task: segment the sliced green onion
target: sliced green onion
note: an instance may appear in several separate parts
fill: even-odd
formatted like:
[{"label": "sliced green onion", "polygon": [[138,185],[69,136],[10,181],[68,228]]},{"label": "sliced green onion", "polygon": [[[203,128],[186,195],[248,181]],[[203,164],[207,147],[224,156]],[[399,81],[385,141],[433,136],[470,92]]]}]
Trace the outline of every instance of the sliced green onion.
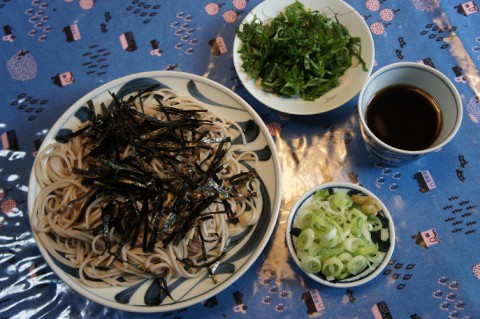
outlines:
[{"label": "sliced green onion", "polygon": [[377,216],[369,214],[368,216],[368,220],[372,226],[371,232],[372,231],[377,231],[381,229],[382,228],[382,224],[380,220]]},{"label": "sliced green onion", "polygon": [[313,218],[314,212],[310,209],[305,209],[301,211],[300,211],[297,217],[297,220],[300,228],[301,227],[303,229],[309,227],[310,227]]},{"label": "sliced green onion", "polygon": [[342,238],[338,232],[335,236],[328,240],[319,240],[319,243],[323,245],[324,247],[332,249],[342,244]]},{"label": "sliced green onion", "polygon": [[323,255],[325,254],[325,248],[324,248],[320,245],[316,243],[315,243],[308,249],[308,253],[311,257],[312,256],[319,258]]},{"label": "sliced green onion", "polygon": [[297,249],[304,250],[309,249],[312,245],[314,242],[315,234],[312,228],[307,228],[302,231],[298,237],[296,245],[297,245]]},{"label": "sliced green onion", "polygon": [[326,247],[324,247],[322,258],[322,262],[326,260],[328,258],[333,256],[337,256],[344,251],[346,250],[344,249],[343,243],[336,246]]},{"label": "sliced green onion", "polygon": [[361,238],[355,237],[348,237],[344,242],[345,249],[350,252],[354,252],[361,246],[365,245],[365,243]]},{"label": "sliced green onion", "polygon": [[350,197],[345,190],[339,190],[333,195],[329,196],[329,202],[332,208],[336,209],[338,211],[344,211],[351,206],[353,202]]},{"label": "sliced green onion", "polygon": [[316,273],[320,272],[322,268],[321,263],[319,259],[313,256],[306,256],[305,258],[301,260],[300,267],[305,271],[311,273]]},{"label": "sliced green onion", "polygon": [[[381,221],[376,215],[363,213],[359,206],[360,202],[354,202],[345,189],[337,188],[332,195],[328,190],[320,190],[313,195],[311,200],[302,207],[297,216],[297,224],[301,231],[295,243],[298,257],[301,261],[303,270],[314,269],[315,273],[320,271],[326,276],[328,280],[341,279],[360,273],[369,266],[380,263],[386,254],[379,252],[377,243],[373,243],[371,233],[382,229]],[[364,200],[374,200],[369,197]],[[321,267],[317,272],[316,267]]]},{"label": "sliced green onion", "polygon": [[338,257],[343,264],[345,264],[349,262],[353,257],[350,253],[346,252],[343,252],[339,254]]},{"label": "sliced green onion", "polygon": [[331,257],[326,260],[325,261],[322,266],[322,273],[328,278],[326,279],[332,278],[332,279],[340,275],[344,267],[342,262],[341,261],[338,257]]},{"label": "sliced green onion", "polygon": [[313,196],[314,199],[319,201],[323,201],[328,198],[330,194],[328,190],[329,189],[323,189],[315,192]]},{"label": "sliced green onion", "polygon": [[378,251],[376,253],[370,254],[365,256],[369,262],[369,263],[374,264],[378,264],[383,260],[385,253],[382,253]]},{"label": "sliced green onion", "polygon": [[347,264],[347,268],[350,273],[354,275],[355,275],[363,271],[367,266],[367,260],[364,256],[360,255],[353,257]]},{"label": "sliced green onion", "polygon": [[364,222],[363,219],[362,219],[358,217],[354,217],[352,221],[351,222],[352,227],[350,233],[351,231],[351,234],[357,237],[361,236],[362,234],[362,227]]},{"label": "sliced green onion", "polygon": [[297,250],[297,256],[300,260],[304,260],[303,259],[308,257],[309,256],[310,256],[309,252],[305,250]]},{"label": "sliced green onion", "polygon": [[367,255],[374,254],[378,252],[378,245],[376,244],[369,244],[371,245],[359,247],[356,252],[357,254],[362,255]]},{"label": "sliced green onion", "polygon": [[311,227],[315,232],[316,237],[323,241],[327,241],[333,239],[337,234],[337,230],[333,222],[332,218],[331,218],[327,216],[317,215],[312,218]]}]

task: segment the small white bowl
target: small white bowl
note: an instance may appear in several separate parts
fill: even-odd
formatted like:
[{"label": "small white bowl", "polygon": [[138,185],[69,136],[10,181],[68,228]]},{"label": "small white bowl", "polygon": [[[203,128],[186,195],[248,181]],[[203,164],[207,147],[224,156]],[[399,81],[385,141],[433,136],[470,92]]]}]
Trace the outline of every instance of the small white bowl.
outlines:
[{"label": "small white bowl", "polygon": [[[349,4],[340,0],[299,0],[307,9],[316,10],[330,17],[335,18],[347,28],[351,36],[360,38],[361,46],[361,55],[366,64],[367,71],[363,70],[357,58],[353,58],[353,65],[339,78],[339,85],[313,101],[307,101],[297,97],[285,97],[263,90],[256,80],[251,78],[242,68],[243,60],[238,51],[244,44],[236,35],[233,45],[233,58],[235,68],[240,80],[249,93],[260,102],[273,109],[284,113],[302,115],[309,115],[323,113],[339,107],[350,101],[361,89],[370,75],[373,67],[375,51],[373,37],[363,17]],[[251,12],[247,14],[241,25],[252,22],[255,17],[261,19],[263,23],[268,23],[276,17],[279,13],[284,12],[287,6],[295,2],[297,0],[266,0],[257,5]]]},{"label": "small white bowl", "polygon": [[340,288],[348,288],[364,284],[370,281],[381,273],[390,260],[394,250],[395,242],[395,232],[392,218],[388,210],[380,199],[370,191],[365,188],[355,184],[342,182],[330,182],[313,187],[304,193],[297,201],[294,205],[288,217],[286,228],[286,239],[288,248],[293,259],[300,269],[300,261],[297,255],[294,241],[299,229],[296,225],[296,220],[299,210],[310,201],[314,193],[319,190],[328,189],[331,193],[338,189],[345,189],[349,195],[357,194],[361,194],[369,196],[377,200],[381,207],[377,214],[382,223],[382,228],[373,234],[372,239],[374,243],[378,243],[379,249],[384,258],[377,264],[369,266],[363,271],[356,275],[352,275],[344,279],[327,280],[326,276],[321,273],[313,273],[303,272],[309,277],[317,282],[328,286]]},{"label": "small white bowl", "polygon": [[[420,63],[412,62],[399,62],[387,65],[377,70],[368,80],[360,92],[358,102],[358,110],[361,133],[367,149],[374,158],[385,165],[392,166],[397,166],[403,164],[440,149],[449,143],[460,129],[463,116],[463,108],[462,99],[457,89],[450,79],[444,74],[432,67]],[[368,105],[375,94],[386,87],[400,84],[407,84],[421,89],[429,94],[438,104],[443,115],[443,125],[437,140],[428,148],[413,151],[400,149],[389,145],[384,142],[373,133],[368,126],[366,120],[366,113]],[[417,116],[412,113],[412,117]]]}]

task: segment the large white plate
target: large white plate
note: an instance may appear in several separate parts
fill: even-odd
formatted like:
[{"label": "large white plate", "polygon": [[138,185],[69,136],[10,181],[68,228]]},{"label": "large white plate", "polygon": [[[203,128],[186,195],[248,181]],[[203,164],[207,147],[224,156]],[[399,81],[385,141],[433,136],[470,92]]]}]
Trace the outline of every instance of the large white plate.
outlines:
[{"label": "large white plate", "polygon": [[[361,39],[361,55],[369,71],[363,71],[361,65],[354,56],[353,64],[340,79],[340,85],[314,101],[308,101],[298,98],[292,98],[284,97],[264,91],[242,68],[243,61],[238,52],[243,43],[236,35],[233,46],[233,55],[235,68],[242,83],[250,94],[251,94],[259,101],[273,109],[290,114],[300,114],[305,115],[323,113],[341,106],[350,100],[359,92],[371,73],[374,60],[374,42],[368,26],[361,15],[350,5],[340,0],[301,0],[307,9],[316,10],[333,18],[335,12],[339,21],[348,28],[350,35]],[[289,5],[295,2],[295,0],[266,0],[258,5],[247,15],[241,24],[250,23],[256,15],[264,23],[268,23],[273,19]]]},{"label": "large white plate", "polygon": [[[279,212],[281,196],[281,176],[279,160],[273,140],[258,114],[240,97],[220,84],[199,76],[180,72],[166,71],[140,73],[124,77],[105,84],[84,96],[66,111],[54,125],[45,138],[41,148],[55,141],[55,137],[60,130],[74,129],[82,122],[87,120],[85,109],[89,99],[96,105],[103,101],[107,106],[111,98],[110,91],[120,97],[157,84],[174,89],[179,95],[190,96],[198,100],[208,109],[220,116],[240,123],[246,134],[248,141],[247,145],[239,145],[234,140],[235,147],[257,151],[260,159],[260,164],[257,170],[261,183],[261,202],[262,215],[257,224],[232,240],[235,243],[223,259],[216,271],[217,285],[207,276],[195,279],[177,279],[167,283],[175,300],[174,301],[167,297],[152,285],[152,280],[139,281],[137,286],[130,288],[119,287],[101,288],[90,288],[82,284],[75,275],[77,271],[58,264],[47,251],[33,230],[33,235],[44,258],[55,273],[74,290],[91,300],[112,308],[135,312],[155,312],[170,311],[201,302],[219,293],[233,283],[246,272],[260,254],[267,243],[275,226]],[[28,207],[31,213],[39,189],[35,178],[32,173],[29,184]],[[158,303],[158,298],[164,298],[162,302]]]}]

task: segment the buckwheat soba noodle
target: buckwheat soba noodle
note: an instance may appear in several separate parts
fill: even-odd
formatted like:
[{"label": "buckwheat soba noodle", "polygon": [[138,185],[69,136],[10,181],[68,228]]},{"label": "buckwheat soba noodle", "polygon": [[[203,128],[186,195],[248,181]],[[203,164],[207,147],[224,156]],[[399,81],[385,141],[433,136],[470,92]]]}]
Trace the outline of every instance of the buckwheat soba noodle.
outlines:
[{"label": "buckwheat soba noodle", "polygon": [[259,183],[255,170],[258,160],[254,152],[232,150],[232,136],[242,136],[242,129],[236,124],[213,114],[192,98],[182,97],[168,89],[153,89],[133,94],[120,100],[113,94],[109,107],[101,103],[101,112],[96,112],[92,102],[87,103],[90,120],[75,131],[56,135],[57,142],[46,146],[37,156],[34,166],[39,192],[30,219],[33,229],[48,252],[60,263],[79,270],[80,281],[91,287],[130,286],[142,278],[159,277],[167,281],[176,275],[188,278],[209,274],[214,278],[214,269],[225,253],[229,238],[244,227],[255,224],[259,217]]}]

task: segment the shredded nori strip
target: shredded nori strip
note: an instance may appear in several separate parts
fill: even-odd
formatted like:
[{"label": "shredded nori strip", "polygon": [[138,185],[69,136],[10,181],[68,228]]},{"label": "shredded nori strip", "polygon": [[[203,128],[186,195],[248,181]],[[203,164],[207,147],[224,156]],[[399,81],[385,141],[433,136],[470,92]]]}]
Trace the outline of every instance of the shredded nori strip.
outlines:
[{"label": "shredded nori strip", "polygon": [[[154,277],[163,278],[164,274],[157,274],[133,262],[120,258],[120,250],[126,245],[133,247],[140,245],[145,253],[153,252],[156,247],[164,247],[170,244],[177,245],[192,228],[201,240],[202,257],[195,262],[189,259],[182,260],[186,268],[205,268],[215,282],[212,266],[220,261],[225,252],[218,258],[208,257],[205,248],[206,239],[198,223],[212,218],[213,214],[224,213],[233,224],[238,221],[226,201],[226,197],[256,196],[242,192],[246,184],[256,178],[256,172],[252,170],[232,177],[223,184],[216,175],[223,170],[225,154],[230,150],[230,137],[208,139],[199,129],[213,123],[200,119],[198,115],[207,110],[186,110],[174,107],[166,107],[160,95],[153,96],[164,119],[155,118],[145,113],[143,99],[153,94],[153,87],[121,100],[111,92],[113,102],[107,107],[104,103],[100,104],[101,112],[97,113],[91,100],[87,103],[90,119],[84,127],[70,134],[57,137],[61,143],[73,138],[82,137],[86,140],[83,145],[88,151],[83,161],[89,165],[85,168],[74,168],[71,173],[81,176],[83,185],[89,187],[89,191],[79,197],[85,200],[76,219],[76,224],[81,224],[85,217],[87,208],[98,198],[105,198],[109,201],[103,203],[101,219],[103,224],[92,229],[82,229],[102,236],[106,251],[118,261],[125,263]],[[208,207],[215,202],[224,204],[224,211],[209,212]],[[206,149],[211,150],[210,156],[200,162],[198,153]],[[153,168],[152,162],[163,170],[164,174],[157,173]],[[131,149],[131,154],[123,159],[122,155],[127,147]],[[97,269],[108,269],[110,265],[99,265]],[[76,198],[68,204],[75,205],[80,201]],[[168,194],[174,194],[173,198],[167,201]],[[140,110],[136,103],[140,100]],[[80,226],[75,226],[75,230],[80,230]]]}]

